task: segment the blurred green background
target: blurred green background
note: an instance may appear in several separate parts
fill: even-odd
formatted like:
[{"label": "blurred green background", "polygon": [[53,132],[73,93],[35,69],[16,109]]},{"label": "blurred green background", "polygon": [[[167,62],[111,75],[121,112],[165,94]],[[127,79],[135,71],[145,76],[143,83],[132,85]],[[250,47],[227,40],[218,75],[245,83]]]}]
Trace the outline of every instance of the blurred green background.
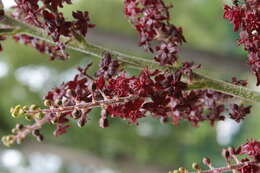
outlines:
[{"label": "blurred green background", "polygon": [[[52,173],[87,172],[102,172],[106,173],[115,172],[165,172],[181,166],[190,168],[193,161],[199,161],[205,156],[212,158],[216,167],[225,163],[220,154],[221,149],[227,145],[238,145],[251,138],[260,139],[260,131],[258,114],[260,109],[255,105],[250,116],[244,122],[239,125],[230,120],[220,123],[213,127],[206,123],[202,123],[199,127],[195,128],[184,122],[176,127],[170,124],[161,124],[158,120],[147,117],[140,121],[140,125],[136,127],[120,120],[112,120],[110,128],[104,129],[98,128],[99,110],[92,111],[91,119],[84,128],[78,128],[75,123],[70,124],[74,127],[69,129],[69,133],[57,138],[52,136],[53,127],[47,125],[44,129],[45,141],[40,145],[32,138],[27,140],[24,144],[8,150],[1,145],[2,159],[0,163],[0,171],[5,172],[16,172],[14,168],[19,167],[19,172],[30,172],[25,168],[30,168],[31,172],[41,173],[44,169],[39,169],[41,164],[50,162],[60,166]],[[232,76],[249,80],[253,89],[256,81],[250,74],[246,65],[246,53],[234,43],[239,35],[233,32],[232,26],[222,18],[224,1],[218,0],[168,0],[167,2],[175,4],[172,10],[172,20],[177,26],[182,26],[188,43],[183,45],[181,58],[194,61],[202,64],[202,73],[224,80],[230,80]],[[18,104],[41,104],[41,98],[46,94],[48,90],[58,85],[64,81],[70,80],[76,72],[76,68],[92,61],[97,64],[98,59],[75,52],[70,52],[71,59],[64,62],[58,61],[52,62],[48,61],[48,57],[40,54],[33,49],[17,44],[9,40],[4,43],[4,51],[0,55],[0,135],[6,135],[14,125],[23,120],[13,120],[9,114],[9,107]],[[122,0],[75,0],[74,5],[65,7],[64,11],[69,19],[72,10],[86,10],[90,12],[92,21],[98,26],[87,36],[92,42],[128,53],[149,57],[137,46],[137,37],[135,32],[122,14]],[[23,162],[17,161],[6,166],[6,160],[12,154],[16,159],[21,157]],[[39,167],[33,171],[32,165],[36,159]],[[92,66],[91,73],[95,72],[97,66]],[[3,0],[5,4],[11,0]],[[22,166],[17,166],[16,162],[21,164]],[[92,165],[93,169],[86,169]],[[37,152],[41,153],[35,156]],[[42,166],[47,169],[46,165]]]}]

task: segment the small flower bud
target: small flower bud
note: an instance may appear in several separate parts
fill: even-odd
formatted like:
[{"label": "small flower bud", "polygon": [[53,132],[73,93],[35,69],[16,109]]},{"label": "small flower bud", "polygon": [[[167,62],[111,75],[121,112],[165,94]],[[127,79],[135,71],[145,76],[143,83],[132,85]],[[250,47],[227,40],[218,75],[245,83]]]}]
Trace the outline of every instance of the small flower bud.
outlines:
[{"label": "small flower bud", "polygon": [[108,111],[107,110],[103,108],[101,111],[101,116],[102,118],[106,118],[108,115]]},{"label": "small flower bud", "polygon": [[75,119],[76,119],[80,118],[82,114],[81,110],[75,109],[74,109],[72,113],[72,117]]},{"label": "small flower bud", "polygon": [[44,104],[46,107],[50,107],[51,105],[51,101],[50,100],[46,100],[45,99]]},{"label": "small flower bud", "polygon": [[29,107],[27,106],[23,106],[23,108],[22,108],[25,112],[29,111]]},{"label": "small flower bud", "polygon": [[97,87],[95,83],[93,83],[92,86],[91,90],[92,88],[92,91],[95,91]]},{"label": "small flower bud", "polygon": [[33,120],[33,116],[31,115],[26,115],[25,118],[26,120],[31,121]]},{"label": "small flower bud", "polygon": [[32,135],[36,137],[40,135],[41,135],[39,130],[37,129],[32,131]]},{"label": "small flower bud", "polygon": [[71,97],[75,97],[76,95],[75,91],[74,91],[70,89],[69,88],[66,92],[66,96]]},{"label": "small flower bud", "polygon": [[202,162],[203,160],[203,164],[205,164],[207,166],[211,169],[213,168],[211,164],[211,160],[209,158],[205,157],[206,158],[203,158]]},{"label": "small flower bud", "polygon": [[222,152],[222,156],[227,160],[231,159],[230,158],[230,153],[227,149],[223,149]]},{"label": "small flower bud", "polygon": [[1,139],[3,144],[8,147],[12,144],[13,144],[15,140],[15,136],[11,135],[7,136],[2,137],[2,139]]},{"label": "small flower bud", "polygon": [[31,110],[29,111],[35,111],[39,109],[40,108],[36,105],[31,105],[29,109]]},{"label": "small flower bud", "polygon": [[20,114],[24,112],[23,111],[21,105],[18,105],[16,106],[15,107],[10,109],[10,112],[13,117],[16,118],[22,115]]},{"label": "small flower bud", "polygon": [[11,132],[14,134],[17,134],[18,130],[17,128],[13,128]]},{"label": "small flower bud", "polygon": [[202,158],[204,159],[202,160],[205,165],[210,165],[211,164],[211,160],[209,158],[205,157],[206,158]]},{"label": "small flower bud", "polygon": [[242,150],[241,146],[240,146],[236,149],[235,154],[241,154],[241,150]]},{"label": "small flower bud", "polygon": [[44,113],[40,112],[39,112],[34,115],[35,117],[36,118],[40,120],[41,119],[44,117]]},{"label": "small flower bud", "polygon": [[78,120],[77,124],[80,128],[84,126],[86,123],[86,118],[82,117],[81,117],[79,121]]},{"label": "small flower bud", "polygon": [[228,150],[230,154],[231,155],[235,155],[235,149],[233,147],[229,147]]},{"label": "small flower bud", "polygon": [[24,140],[24,138],[20,137],[16,139],[16,143],[19,144],[21,144]]},{"label": "small flower bud", "polygon": [[20,124],[16,124],[16,127],[15,128],[19,130],[22,130],[24,127],[24,125]]},{"label": "small flower bud", "polygon": [[186,173],[187,171],[188,170],[182,167],[180,168],[179,169],[179,173]]},{"label": "small flower bud", "polygon": [[44,139],[43,135],[40,135],[36,137],[36,138],[38,142],[42,142]]},{"label": "small flower bud", "polygon": [[99,122],[99,126],[102,128],[105,128],[109,127],[109,122],[107,118],[102,118],[104,117],[100,118]]},{"label": "small flower bud", "polygon": [[161,123],[163,124],[167,122],[168,122],[168,117],[161,117],[160,120]]},{"label": "small flower bud", "polygon": [[58,106],[62,105],[62,101],[59,99],[57,99],[54,101],[55,105],[60,105]]},{"label": "small flower bud", "polygon": [[201,169],[199,165],[197,165],[199,164],[195,162],[192,164],[192,168],[195,170],[200,170]]}]

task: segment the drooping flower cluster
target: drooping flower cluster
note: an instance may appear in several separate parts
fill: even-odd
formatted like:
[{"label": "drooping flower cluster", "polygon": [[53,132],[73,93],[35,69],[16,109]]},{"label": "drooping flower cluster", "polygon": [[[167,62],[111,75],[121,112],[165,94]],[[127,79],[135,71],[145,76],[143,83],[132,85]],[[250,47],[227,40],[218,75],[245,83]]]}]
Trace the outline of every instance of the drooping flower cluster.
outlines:
[{"label": "drooping flower cluster", "polygon": [[[225,167],[215,168],[212,164],[211,160],[210,159],[205,157],[202,161],[204,165],[205,165],[210,169],[208,170],[202,170],[202,169],[199,165],[199,164],[194,162],[192,165],[193,169],[197,172],[204,173],[218,173],[230,171],[244,173],[259,173],[260,171],[260,141],[255,140],[251,140],[246,143],[246,144],[242,145],[237,148],[230,147],[222,150],[222,155],[224,158],[226,162],[226,166]],[[170,173],[188,173],[188,170],[184,168],[180,168],[180,169],[173,171],[168,172]]]},{"label": "drooping flower cluster", "polygon": [[[72,12],[73,21],[67,21],[64,16],[62,12],[59,11],[59,8],[62,8],[64,4],[72,4],[71,0],[39,0],[29,1],[19,0],[15,0],[16,4],[14,7],[16,11],[13,13],[13,17],[36,27],[43,29],[51,36],[53,40],[56,44],[56,49],[61,50],[60,52],[62,52],[64,57],[69,56],[64,52],[66,41],[65,43],[60,40],[61,36],[70,39],[71,37],[78,38],[78,35],[85,37],[87,33],[89,28],[93,28],[95,25],[91,24],[90,21],[88,12],[84,12],[80,11]],[[49,48],[44,48],[47,49]]]},{"label": "drooping flower cluster", "polygon": [[[124,0],[124,10],[125,14],[131,22],[135,27],[139,34],[139,44],[152,53],[155,52],[155,60],[159,62],[162,65],[170,65],[175,63],[177,59],[178,48],[185,40],[185,39],[182,33],[182,28],[178,27],[170,23],[170,18],[169,9],[173,6],[166,6],[162,0]],[[158,42],[153,46],[152,41]]]},{"label": "drooping flower cluster", "polygon": [[[87,72],[91,65],[91,63],[84,68],[79,68],[79,73],[72,80],[49,92],[44,98],[44,104],[47,109],[41,109],[35,106],[17,106],[11,109],[12,117],[24,116],[28,119],[37,122],[33,125],[25,126],[19,130],[14,130],[14,135],[4,138],[4,143],[8,144],[18,140],[20,142],[27,135],[37,129],[37,133],[33,133],[37,138],[42,139],[42,135],[37,135],[42,125],[48,122],[55,125],[56,129],[53,135],[58,136],[66,132],[69,127],[68,122],[72,119],[76,120],[79,127],[84,126],[88,120],[88,115],[94,107],[101,107],[101,117],[98,125],[103,128],[108,127],[109,123],[109,118],[118,118],[126,120],[132,124],[138,124],[138,119],[150,115],[156,118],[160,118],[163,123],[170,119],[173,124],[177,124],[183,120],[191,122],[196,127],[199,122],[208,121],[213,125],[216,121],[224,120],[227,115],[226,111],[230,111],[230,117],[238,122],[246,116],[250,111],[250,107],[239,106],[224,105],[225,100],[232,98],[232,96],[209,90],[188,90],[188,81],[191,80],[192,69],[198,68],[191,63],[183,63],[183,67],[175,72],[166,71],[164,72],[158,70],[152,71],[145,69],[141,72],[139,76],[130,76],[120,70],[120,65],[116,60],[112,60],[110,53],[105,53],[100,66],[100,69],[94,78],[88,75]],[[183,78],[184,75],[188,77],[187,79]],[[236,82],[241,83],[237,79]]]},{"label": "drooping flower cluster", "polygon": [[259,0],[244,0],[244,3],[241,3],[235,2],[233,6],[231,6],[225,5],[224,10],[224,18],[230,21],[234,26],[234,31],[236,32],[240,31],[240,39],[238,40],[238,44],[244,46],[245,51],[249,52],[248,53],[248,64],[250,65],[252,72],[256,75],[257,79],[257,85],[260,85],[260,5]]},{"label": "drooping flower cluster", "polygon": [[49,55],[50,59],[50,60],[59,59],[63,60],[66,59],[66,56],[63,56],[66,54],[63,49],[62,49],[59,47],[51,45],[44,41],[34,37],[27,35],[23,34],[19,35],[18,34],[14,36],[13,35],[13,39],[19,43],[21,43],[25,45],[30,46],[34,48],[38,51],[43,54],[45,54]]}]

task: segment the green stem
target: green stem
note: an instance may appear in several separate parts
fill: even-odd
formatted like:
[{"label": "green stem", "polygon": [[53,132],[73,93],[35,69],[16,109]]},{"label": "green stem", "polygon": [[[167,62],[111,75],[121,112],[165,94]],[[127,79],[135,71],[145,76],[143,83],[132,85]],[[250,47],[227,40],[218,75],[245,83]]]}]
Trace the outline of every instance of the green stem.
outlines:
[{"label": "green stem", "polygon": [[[131,68],[143,69],[143,68],[147,67],[150,69],[171,70],[174,71],[178,70],[179,67],[177,65],[173,66],[161,66],[157,63],[155,61],[139,57],[129,55],[116,51],[104,48],[100,46],[93,44],[89,43],[84,39],[76,42],[70,42],[67,46],[68,49],[101,58],[104,52],[110,52],[114,58]],[[189,87],[189,89],[210,89],[231,95],[242,99],[251,102],[260,102],[260,93],[249,89],[244,87],[237,86],[227,82],[219,80],[213,79],[203,74],[197,72],[193,72],[192,76],[193,78],[193,83]],[[54,44],[51,40],[42,29],[39,29],[26,24],[6,15],[2,21],[2,23],[18,29],[17,29],[16,33],[25,33],[33,36],[40,39],[48,42]]]}]

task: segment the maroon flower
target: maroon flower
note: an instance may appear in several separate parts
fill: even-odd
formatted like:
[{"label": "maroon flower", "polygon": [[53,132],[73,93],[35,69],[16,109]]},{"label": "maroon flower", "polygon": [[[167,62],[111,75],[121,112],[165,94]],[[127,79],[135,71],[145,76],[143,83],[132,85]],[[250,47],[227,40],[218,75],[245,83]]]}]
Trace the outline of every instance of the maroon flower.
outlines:
[{"label": "maroon flower", "polygon": [[241,150],[241,154],[246,154],[252,158],[258,161],[260,161],[260,141],[252,140],[250,141],[249,141],[245,144],[242,146]]},{"label": "maroon flower", "polygon": [[260,8],[259,1],[257,0],[249,0],[251,1],[245,1],[245,3],[243,4],[234,3],[236,4],[232,7],[225,5],[224,10],[224,18],[230,21],[234,26],[234,31],[236,32],[240,30],[240,39],[238,40],[238,44],[244,46],[244,50],[248,52],[248,63],[250,66],[252,72],[256,75],[257,79],[257,85],[260,85],[260,12]]},{"label": "maroon flower", "polygon": [[89,14],[86,10],[85,12],[77,11],[78,12],[74,12],[72,13],[73,17],[77,20],[74,22],[74,26],[75,30],[80,32],[82,34],[80,35],[86,36],[87,32],[88,32],[88,28],[92,28],[96,26],[94,24],[90,24],[90,21]]},{"label": "maroon flower", "polygon": [[[169,23],[170,18],[169,11],[170,6],[166,6],[162,0],[154,0],[150,1],[144,0],[124,0],[124,10],[125,14],[131,22],[135,27],[139,34],[139,44],[145,48],[145,50],[152,52],[156,51],[155,60],[159,62],[162,65],[170,65],[176,62],[177,58],[178,47],[185,41],[181,28],[177,28],[176,26]],[[152,41],[160,41],[156,43],[156,47],[152,46]]]}]

